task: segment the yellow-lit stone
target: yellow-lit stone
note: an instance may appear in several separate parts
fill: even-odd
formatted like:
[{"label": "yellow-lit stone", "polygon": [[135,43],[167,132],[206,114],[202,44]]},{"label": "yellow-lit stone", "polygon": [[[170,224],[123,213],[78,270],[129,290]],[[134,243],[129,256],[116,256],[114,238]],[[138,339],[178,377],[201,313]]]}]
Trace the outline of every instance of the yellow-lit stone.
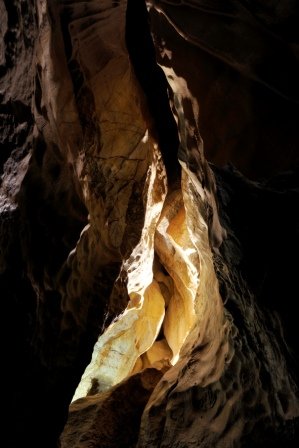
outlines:
[{"label": "yellow-lit stone", "polygon": [[[208,235],[208,229],[204,216],[205,210],[200,208],[203,203],[204,191],[196,191],[202,187],[194,183],[189,173],[183,173],[182,184],[183,188],[170,193],[165,200],[165,187],[157,194],[163,179],[159,178],[158,159],[154,157],[152,166],[148,179],[148,193],[143,230],[139,242],[123,265],[123,269],[127,274],[127,289],[130,299],[127,308],[99,339],[94,349],[93,357],[76,392],[74,399],[86,395],[95,380],[98,384],[98,390],[105,390],[118,383],[126,377],[147,367],[166,368],[176,364],[186,350],[185,343],[189,346],[197,340],[219,341],[223,339],[223,307],[219,292]],[[210,347],[211,361],[205,368],[212,369],[216,345]],[[162,330],[162,339],[156,340]],[[194,207],[195,200],[199,207]],[[217,331],[220,336],[215,338]]]},{"label": "yellow-lit stone", "polygon": [[98,390],[105,390],[121,381],[133,371],[138,358],[151,347],[158,335],[165,315],[165,303],[158,282],[153,279],[154,241],[155,230],[162,208],[166,189],[163,171],[157,150],[153,147],[153,162],[147,180],[147,199],[144,223],[139,243],[133,250],[130,256],[123,264],[123,270],[127,275],[127,288],[130,300],[126,309],[123,314],[119,316],[117,320],[110,325],[104,334],[100,336],[95,346],[91,362],[85,371],[73,399],[79,398],[86,395],[94,382],[98,383]]},{"label": "yellow-lit stone", "polygon": [[153,366],[160,369],[166,366],[170,366],[169,361],[172,357],[172,352],[166,340],[167,339],[161,339],[163,340],[156,341],[144,355],[146,358],[149,364],[149,366]]},{"label": "yellow-lit stone", "polygon": [[105,333],[99,339],[95,347],[92,361],[86,370],[84,375],[74,397],[76,399],[86,395],[92,384],[96,380],[99,385],[99,390],[105,390],[118,383],[124,379],[133,369],[138,357],[152,346],[160,330],[164,317],[164,300],[157,282],[153,281],[146,290],[144,296],[139,303],[139,307],[134,307],[127,309],[121,317],[109,327]]},{"label": "yellow-lit stone", "polygon": [[176,362],[179,356],[180,350],[190,330],[194,323],[195,316],[194,309],[194,301],[199,279],[199,260],[194,245],[191,240],[189,234],[186,224],[186,218],[184,206],[180,189],[172,193],[165,203],[156,232],[155,249],[161,261],[173,280],[173,291],[168,306],[163,326],[164,333],[168,343],[173,353],[172,363]]}]

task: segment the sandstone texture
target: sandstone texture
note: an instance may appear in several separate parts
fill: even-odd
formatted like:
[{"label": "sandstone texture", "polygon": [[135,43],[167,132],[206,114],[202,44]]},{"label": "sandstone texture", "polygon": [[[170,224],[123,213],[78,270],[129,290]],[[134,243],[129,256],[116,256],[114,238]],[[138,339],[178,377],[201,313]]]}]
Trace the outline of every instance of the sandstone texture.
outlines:
[{"label": "sandstone texture", "polygon": [[299,439],[298,341],[296,303],[298,298],[299,206],[298,146],[299,92],[298,8],[295,1],[219,0],[0,0],[0,291],[3,305],[5,396],[7,447],[80,448],[221,448],[298,447]]}]

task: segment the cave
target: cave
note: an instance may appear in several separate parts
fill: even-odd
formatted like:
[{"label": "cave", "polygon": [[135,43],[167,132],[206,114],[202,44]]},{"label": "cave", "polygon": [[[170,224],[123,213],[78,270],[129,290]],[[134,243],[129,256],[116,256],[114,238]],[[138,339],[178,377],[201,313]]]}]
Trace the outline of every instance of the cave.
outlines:
[{"label": "cave", "polygon": [[3,309],[4,433],[5,447],[58,448],[296,448],[299,443],[299,371],[297,323],[299,228],[299,30],[299,9],[294,0],[101,0],[0,0],[0,290]]}]

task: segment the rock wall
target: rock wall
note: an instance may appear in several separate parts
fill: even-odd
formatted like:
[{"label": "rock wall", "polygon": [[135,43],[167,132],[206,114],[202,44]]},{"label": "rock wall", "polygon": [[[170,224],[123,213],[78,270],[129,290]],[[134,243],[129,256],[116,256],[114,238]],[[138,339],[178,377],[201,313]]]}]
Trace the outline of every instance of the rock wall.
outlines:
[{"label": "rock wall", "polygon": [[0,168],[0,288],[6,323],[4,371],[7,388],[7,446],[56,447],[226,447],[296,447],[299,439],[298,355],[295,305],[297,285],[298,221],[298,55],[297,8],[293,1],[269,2],[267,8],[261,1],[192,1],[90,0],[82,2],[62,0],[0,0],[0,93],[1,97]]}]

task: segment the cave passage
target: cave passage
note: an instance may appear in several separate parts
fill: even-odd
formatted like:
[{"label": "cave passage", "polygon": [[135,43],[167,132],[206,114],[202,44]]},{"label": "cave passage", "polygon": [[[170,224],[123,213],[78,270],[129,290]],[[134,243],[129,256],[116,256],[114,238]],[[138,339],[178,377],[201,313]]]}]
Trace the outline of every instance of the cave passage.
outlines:
[{"label": "cave passage", "polygon": [[148,108],[150,113],[151,131],[157,135],[160,150],[162,154],[168,178],[168,182],[171,184],[179,178],[181,169],[178,160],[178,151],[179,143],[178,130],[169,103],[169,96],[171,92],[164,73],[160,66],[156,63],[156,53],[152,39],[150,29],[150,21],[146,6],[145,0],[128,0],[127,4],[126,19],[126,43],[131,62],[138,80],[146,96]]}]

